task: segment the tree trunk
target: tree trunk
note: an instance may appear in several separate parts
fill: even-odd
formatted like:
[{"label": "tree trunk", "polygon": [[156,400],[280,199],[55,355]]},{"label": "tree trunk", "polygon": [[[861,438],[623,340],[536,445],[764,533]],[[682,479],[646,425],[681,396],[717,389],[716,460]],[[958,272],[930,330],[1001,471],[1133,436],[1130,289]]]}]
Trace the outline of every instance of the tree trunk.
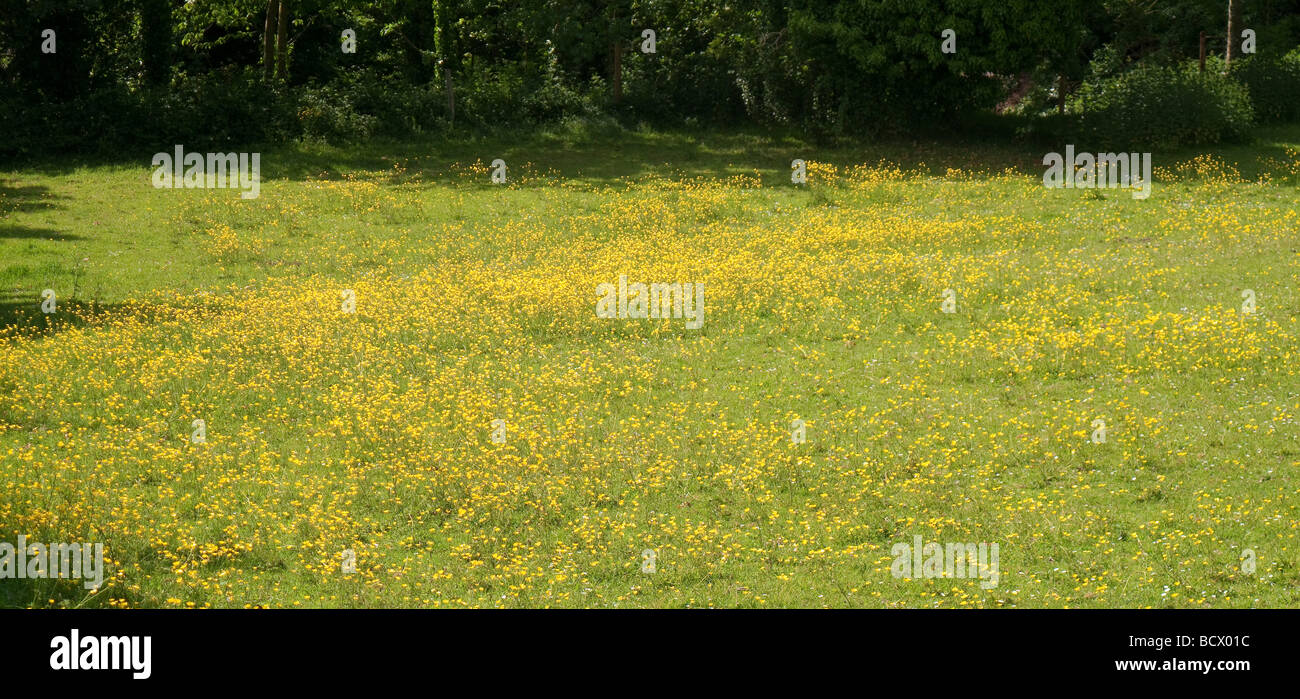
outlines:
[{"label": "tree trunk", "polygon": [[284,0],[280,0],[279,5],[279,20],[277,46],[277,64],[276,68],[277,74],[280,80],[287,80],[287,31],[289,22],[288,17],[288,11]]},{"label": "tree trunk", "polygon": [[1230,67],[1231,62],[1236,52],[1235,48],[1237,40],[1236,34],[1240,21],[1238,14],[1239,8],[1239,4],[1233,0],[1228,0],[1227,48],[1225,54],[1225,67]]},{"label": "tree trunk", "polygon": [[622,43],[615,41],[613,45],[612,76],[613,102],[618,105],[621,101],[622,93],[621,57],[622,49]]},{"label": "tree trunk", "polygon": [[619,7],[620,3],[613,2],[608,5],[609,12],[607,28],[609,44],[611,51],[610,62],[611,74],[610,84],[612,89],[612,102],[617,105],[621,102],[622,92],[622,81],[621,58],[623,40],[620,30]]},{"label": "tree trunk", "polygon": [[452,74],[449,66],[444,65],[443,70],[445,82],[445,88],[447,103],[447,110],[449,123],[454,124],[455,108],[455,103]]},{"label": "tree trunk", "polygon": [[275,38],[278,31],[279,0],[268,0],[264,29],[263,46],[263,63],[264,79],[269,82],[273,76],[274,54]]}]

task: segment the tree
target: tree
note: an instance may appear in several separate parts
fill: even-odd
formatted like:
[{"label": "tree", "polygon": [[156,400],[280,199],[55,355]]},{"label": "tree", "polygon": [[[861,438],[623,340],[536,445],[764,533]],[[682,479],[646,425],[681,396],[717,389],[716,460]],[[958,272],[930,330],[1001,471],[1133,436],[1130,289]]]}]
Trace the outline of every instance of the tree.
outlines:
[{"label": "tree", "polygon": [[277,52],[276,75],[282,81],[287,79],[287,61],[288,45],[287,33],[289,22],[287,0],[279,0],[279,15],[277,37]]},{"label": "tree", "polygon": [[275,46],[276,38],[279,32],[280,0],[268,0],[267,5],[263,37],[263,44],[262,59],[264,79],[269,82],[273,78]]},{"label": "tree", "polygon": [[1237,28],[1241,26],[1239,11],[1241,5],[1233,0],[1228,0],[1227,44],[1225,54],[1225,67],[1230,67],[1235,53],[1235,49],[1238,40],[1237,33]]}]

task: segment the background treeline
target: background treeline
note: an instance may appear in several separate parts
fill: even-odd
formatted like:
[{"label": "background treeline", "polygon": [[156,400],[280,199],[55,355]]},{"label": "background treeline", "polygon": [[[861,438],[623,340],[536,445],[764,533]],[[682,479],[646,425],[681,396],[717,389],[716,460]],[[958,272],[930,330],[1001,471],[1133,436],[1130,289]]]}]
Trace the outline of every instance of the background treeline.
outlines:
[{"label": "background treeline", "polygon": [[[631,126],[781,125],[820,135],[876,136],[972,128],[996,112],[1023,133],[1086,136],[1095,147],[1166,146],[1246,138],[1256,122],[1300,120],[1300,0],[495,0],[0,0],[0,156],[155,148],[165,144],[223,148],[304,138],[334,142],[462,129],[522,128],[565,121]],[[1243,28],[1257,33],[1257,54],[1240,55]],[[941,30],[956,30],[957,53],[941,53]],[[643,29],[656,31],[656,53],[641,53]],[[56,31],[57,53],[41,52],[44,29]],[[340,50],[345,28],[356,32],[356,53]],[[1200,33],[1208,34],[1206,68],[1197,62]]]}]

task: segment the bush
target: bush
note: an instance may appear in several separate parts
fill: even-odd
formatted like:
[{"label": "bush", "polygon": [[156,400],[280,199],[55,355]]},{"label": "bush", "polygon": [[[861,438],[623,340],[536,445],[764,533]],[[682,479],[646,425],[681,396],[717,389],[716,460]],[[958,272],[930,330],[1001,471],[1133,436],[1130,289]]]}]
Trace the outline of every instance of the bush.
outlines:
[{"label": "bush", "polygon": [[594,118],[600,113],[600,109],[591,98],[556,81],[544,83],[540,88],[525,95],[523,99],[523,109],[530,123],[535,124],[557,123],[569,118]]},{"label": "bush", "polygon": [[1194,63],[1184,68],[1141,66],[1113,78],[1087,81],[1069,100],[1070,110],[1079,114],[1079,136],[1094,148],[1118,148],[1167,149],[1182,146],[1246,140],[1254,121],[1254,115],[1247,89],[1234,80],[1216,71],[1198,72]]},{"label": "bush", "polygon": [[12,121],[5,121],[6,138],[0,140],[0,156],[36,155],[86,150],[101,152],[138,142],[152,118],[130,94],[118,88],[110,88],[89,93],[64,102],[50,100],[35,102],[14,101],[13,107],[0,104],[0,108],[13,115]]},{"label": "bush", "polygon": [[1300,122],[1300,49],[1282,57],[1248,56],[1233,63],[1229,74],[1247,88],[1257,118],[1263,123]]},{"label": "bush", "polygon": [[117,156],[140,151],[169,150],[174,143],[196,150],[221,149],[252,144],[280,141],[297,137],[301,131],[295,122],[292,96],[282,89],[264,86],[253,71],[234,71],[193,78],[180,75],[170,87],[141,87],[133,91],[117,85],[98,89],[65,101],[48,100],[16,102],[11,111],[0,95],[0,112],[15,115],[6,127],[8,137],[0,145],[0,157],[70,153]]},{"label": "bush", "polygon": [[524,91],[523,81],[516,71],[507,66],[503,68],[479,65],[457,76],[455,85],[457,121],[487,127],[517,125],[523,118],[522,104]]},{"label": "bush", "polygon": [[303,136],[307,140],[338,144],[368,140],[378,120],[373,114],[358,113],[348,93],[333,86],[319,87],[305,87],[300,89],[297,102],[297,120]]},{"label": "bush", "polygon": [[370,127],[373,135],[398,136],[435,130],[445,127],[447,121],[446,96],[440,80],[419,84],[403,85],[401,89],[393,89],[393,78],[381,75],[376,71],[363,69],[345,72],[336,77],[330,84],[341,90],[357,113],[373,117]]},{"label": "bush", "polygon": [[222,149],[254,143],[276,141],[297,137],[301,133],[295,119],[292,96],[286,89],[265,84],[254,69],[236,69],[194,77],[181,75],[170,88],[140,91],[135,96],[152,115],[147,146],[160,139],[165,143],[179,143],[195,149]]}]

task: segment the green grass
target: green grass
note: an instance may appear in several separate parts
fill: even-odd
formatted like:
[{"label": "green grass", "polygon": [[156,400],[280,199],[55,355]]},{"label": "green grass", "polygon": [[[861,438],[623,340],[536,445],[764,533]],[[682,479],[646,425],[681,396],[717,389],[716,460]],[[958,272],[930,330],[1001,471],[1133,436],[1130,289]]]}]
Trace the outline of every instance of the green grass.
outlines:
[{"label": "green grass", "polygon": [[[148,162],[43,164],[0,173],[0,471],[12,488],[0,500],[0,540],[104,541],[113,581],[95,596],[70,583],[0,580],[0,601],[15,606],[1105,606],[1292,606],[1300,601],[1296,502],[1300,237],[1300,127],[1267,130],[1252,145],[1153,155],[1165,173],[1146,202],[1116,190],[1044,190],[1040,150],[1003,143],[809,144],[789,135],[648,133],[287,148],[263,153],[262,197],[243,202],[233,190],[153,190]],[[596,320],[593,287],[622,273],[637,281],[705,281],[708,290],[702,331],[666,321]],[[987,590],[974,579],[899,579],[890,574],[892,545],[924,541],[999,543],[1000,584]],[[493,187],[481,166],[500,156],[509,163],[510,185]],[[816,162],[810,185],[790,185],[790,159]],[[60,313],[46,317],[38,308],[42,288],[56,289]],[[358,314],[338,313],[340,289],[357,291]],[[339,553],[356,549],[359,573],[340,574]],[[192,419],[208,422],[208,444],[189,443]],[[958,313],[940,312],[943,289],[957,290]],[[793,419],[807,421],[807,443],[791,444]],[[508,423],[506,444],[488,439],[495,418]],[[1242,289],[1257,293],[1257,313],[1240,312]],[[656,550],[656,573],[641,573],[642,550]],[[1106,421],[1106,442],[1089,441],[1096,418]],[[1212,155],[1199,174],[1173,166]],[[898,168],[848,172],[850,165],[897,163]],[[1242,572],[1243,549],[1257,556],[1255,573]]]}]

